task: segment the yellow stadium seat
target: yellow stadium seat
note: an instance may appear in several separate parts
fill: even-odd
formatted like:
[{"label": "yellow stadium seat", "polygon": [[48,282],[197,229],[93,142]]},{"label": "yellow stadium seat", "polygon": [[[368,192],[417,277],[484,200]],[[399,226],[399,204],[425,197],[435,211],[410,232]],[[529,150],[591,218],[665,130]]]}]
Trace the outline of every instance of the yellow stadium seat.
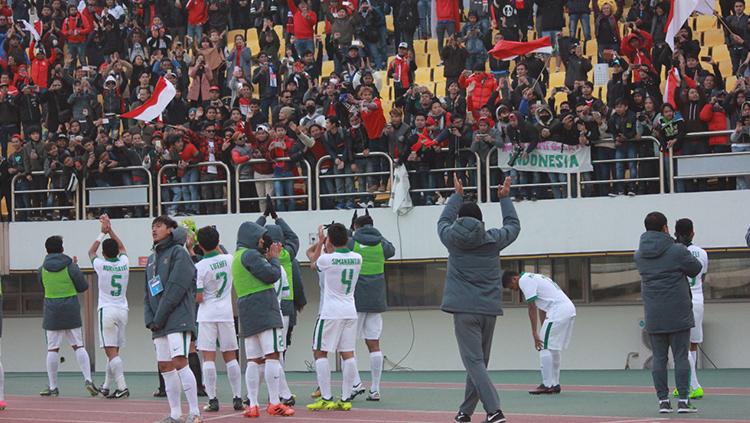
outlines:
[{"label": "yellow stadium seat", "polygon": [[704,32],[702,36],[702,45],[704,46],[711,47],[723,44],[725,43],[724,32],[720,29],[711,29]]},{"label": "yellow stadium seat", "polygon": [[429,82],[432,82],[432,68],[426,67],[419,67],[415,73],[415,82],[420,85],[423,85]]},{"label": "yellow stadium seat", "polygon": [[334,63],[332,60],[322,61],[321,76],[328,77],[334,70]]},{"label": "yellow stadium seat", "polygon": [[701,48],[699,55],[699,57],[702,56],[710,56],[711,54],[711,46],[705,46]]},{"label": "yellow stadium seat", "polygon": [[435,95],[438,97],[444,97],[446,94],[446,86],[445,81],[440,81],[442,82],[436,82],[435,85]]},{"label": "yellow stadium seat", "polygon": [[708,29],[718,28],[718,22],[715,16],[709,15],[699,15],[694,18],[695,19],[693,29],[699,32],[710,30]]},{"label": "yellow stadium seat", "polygon": [[389,114],[393,107],[393,102],[388,100],[381,101],[381,102],[383,109],[384,115],[386,119],[386,121],[390,121],[390,117]]},{"label": "yellow stadium seat", "polygon": [[558,92],[554,94],[555,103],[555,107],[556,111],[559,111],[559,106],[563,101],[567,101],[568,98],[566,93],[562,92]]},{"label": "yellow stadium seat", "polygon": [[433,56],[438,57],[439,55],[437,40],[438,39],[432,38],[428,40],[427,39],[426,52]]},{"label": "yellow stadium seat", "polygon": [[392,32],[396,31],[395,30],[394,28],[393,15],[391,14],[387,15],[385,16],[386,24],[387,31]]},{"label": "yellow stadium seat", "polygon": [[584,44],[584,55],[588,56],[592,56],[594,57],[598,56],[598,48],[596,39],[591,39],[593,40],[586,41]]},{"label": "yellow stadium seat", "polygon": [[731,76],[726,77],[725,86],[726,84],[726,89],[728,92],[734,90],[735,87],[737,82],[737,77],[733,75]]},{"label": "yellow stadium seat", "polygon": [[437,82],[441,81],[445,81],[446,79],[444,75],[444,66],[435,66],[434,69],[433,76],[433,80]]},{"label": "yellow stadium seat", "polygon": [[729,61],[731,64],[731,59],[729,53],[728,48],[726,44],[721,44],[715,46],[711,48],[711,55],[714,60],[720,63],[723,61]]},{"label": "yellow stadium seat", "polygon": [[425,53],[427,52],[426,44],[427,44],[426,40],[414,40],[413,44],[414,50],[416,54]]},{"label": "yellow stadium seat", "polygon": [[430,63],[430,55],[426,54],[418,54],[415,56],[415,60],[418,68],[428,68]]},{"label": "yellow stadium seat", "polygon": [[564,86],[565,76],[565,72],[552,72],[554,73],[550,73],[550,85],[549,83],[550,88],[552,88]]},{"label": "yellow stadium seat", "polygon": [[605,102],[606,102],[607,94],[607,86],[602,86],[600,90],[600,92],[599,99],[600,99]]},{"label": "yellow stadium seat", "polygon": [[390,69],[391,64],[394,59],[395,56],[389,56],[387,60],[387,65],[386,69]]}]

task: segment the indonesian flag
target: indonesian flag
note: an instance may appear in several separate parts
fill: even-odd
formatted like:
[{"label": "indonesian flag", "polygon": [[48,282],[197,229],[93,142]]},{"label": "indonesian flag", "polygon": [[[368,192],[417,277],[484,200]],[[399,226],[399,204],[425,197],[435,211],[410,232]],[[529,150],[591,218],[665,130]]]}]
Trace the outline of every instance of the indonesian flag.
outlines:
[{"label": "indonesian flag", "polygon": [[35,55],[35,49],[36,43],[38,43],[41,37],[41,33],[43,32],[42,21],[38,19],[36,19],[33,24],[30,23],[26,20],[21,20],[21,23],[25,31],[29,32],[32,38],[29,45],[29,57],[34,59]]},{"label": "indonesian flag", "polygon": [[694,12],[705,15],[713,15],[715,10],[711,0],[699,0],[696,8]]},{"label": "indonesian flag", "polygon": [[144,104],[128,112],[121,115],[121,118],[136,119],[136,120],[149,121],[159,118],[167,106],[176,95],[175,87],[167,80],[161,76],[157,83],[153,94]]},{"label": "indonesian flag", "polygon": [[696,9],[698,6],[699,1],[702,2],[706,0],[670,0],[670,7],[666,26],[665,24],[666,42],[674,52],[674,38],[688,18]]},{"label": "indonesian flag", "polygon": [[521,42],[502,40],[497,43],[488,53],[493,57],[499,60],[511,60],[520,55],[526,55],[532,53],[539,53],[552,54],[552,44],[549,36],[526,42]]},{"label": "indonesian flag", "polygon": [[693,88],[697,87],[697,83],[691,78],[685,75],[680,75],[679,71],[675,66],[668,72],[663,95],[663,102],[672,105],[676,109],[677,107],[675,97],[683,79],[689,88]]}]

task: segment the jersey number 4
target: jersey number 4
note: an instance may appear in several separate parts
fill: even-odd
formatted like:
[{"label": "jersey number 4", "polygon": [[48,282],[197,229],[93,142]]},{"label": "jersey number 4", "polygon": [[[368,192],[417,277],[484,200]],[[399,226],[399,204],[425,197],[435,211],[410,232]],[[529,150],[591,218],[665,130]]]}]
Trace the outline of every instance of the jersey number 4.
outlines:
[{"label": "jersey number 4", "polygon": [[118,297],[121,295],[122,291],[122,285],[117,281],[121,279],[122,279],[122,275],[114,274],[111,279],[111,285],[113,289],[111,290],[110,295],[115,296],[113,297]]},{"label": "jersey number 4", "polygon": [[354,273],[353,269],[344,269],[342,272],[341,279],[341,283],[347,287],[346,290],[345,294],[348,294],[347,295],[351,292],[351,288],[353,277],[353,273]]}]

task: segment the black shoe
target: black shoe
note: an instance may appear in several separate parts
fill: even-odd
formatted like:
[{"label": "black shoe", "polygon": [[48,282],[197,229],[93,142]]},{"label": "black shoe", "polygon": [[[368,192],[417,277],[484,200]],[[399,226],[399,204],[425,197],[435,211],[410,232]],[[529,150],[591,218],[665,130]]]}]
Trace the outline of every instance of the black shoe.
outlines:
[{"label": "black shoe", "polygon": [[296,399],[295,395],[293,395],[288,398],[284,399],[285,398],[280,398],[280,402],[285,405],[288,406],[292,407],[293,406],[296,404]]},{"label": "black shoe", "polygon": [[206,392],[204,387],[202,385],[197,391],[197,396],[200,397],[206,397],[208,396]]},{"label": "black shoe", "polygon": [[504,415],[501,410],[497,410],[496,412],[487,415],[487,420],[486,418],[485,423],[501,423],[506,422],[506,419]]},{"label": "black shoe", "polygon": [[250,407],[250,403],[249,398],[246,397],[242,402],[244,406]]},{"label": "black shoe", "polygon": [[556,393],[554,387],[548,387],[543,384],[541,384],[537,387],[529,391],[529,394],[534,395],[548,394],[552,394]]},{"label": "black shoe", "polygon": [[558,394],[561,393],[561,384],[560,386],[559,384],[552,387],[554,393]]},{"label": "black shoe", "polygon": [[117,389],[106,396],[109,399],[120,399],[129,397],[130,393],[128,388],[126,388],[122,390]]},{"label": "black shoe", "polygon": [[202,409],[207,412],[218,412],[219,410],[219,402],[217,398],[211,398],[213,399],[209,399],[208,404]]},{"label": "black shoe", "polygon": [[161,398],[166,397],[166,393],[165,390],[159,389],[158,389],[153,392],[153,397],[156,397]]},{"label": "black shoe", "polygon": [[659,403],[659,413],[664,414],[672,413],[673,411],[671,404],[669,400],[661,400]]},{"label": "black shoe", "polygon": [[470,423],[471,421],[471,416],[466,414],[462,412],[458,412],[456,416],[454,418],[454,423]]},{"label": "black shoe", "polygon": [[698,409],[689,402],[687,401],[680,400],[678,403],[677,409],[677,413],[681,414],[688,413],[697,413]]},{"label": "black shoe", "polygon": [[100,392],[104,397],[109,398],[110,396],[110,392],[109,388],[100,388]]},{"label": "black shoe", "polygon": [[244,405],[242,399],[238,397],[234,397],[236,398],[233,398],[233,407],[235,411],[240,411],[244,410]]}]

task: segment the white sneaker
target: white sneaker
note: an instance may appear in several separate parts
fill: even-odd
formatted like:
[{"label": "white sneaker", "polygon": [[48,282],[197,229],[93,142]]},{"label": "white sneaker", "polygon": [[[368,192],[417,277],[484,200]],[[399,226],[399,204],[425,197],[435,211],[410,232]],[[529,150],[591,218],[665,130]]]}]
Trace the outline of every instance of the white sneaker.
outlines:
[{"label": "white sneaker", "polygon": [[379,392],[375,391],[376,392],[370,391],[369,392],[368,397],[365,399],[368,401],[380,401],[381,398]]},{"label": "white sneaker", "polygon": [[360,395],[364,394],[366,390],[364,386],[360,383],[352,387],[351,399],[353,399]]}]

